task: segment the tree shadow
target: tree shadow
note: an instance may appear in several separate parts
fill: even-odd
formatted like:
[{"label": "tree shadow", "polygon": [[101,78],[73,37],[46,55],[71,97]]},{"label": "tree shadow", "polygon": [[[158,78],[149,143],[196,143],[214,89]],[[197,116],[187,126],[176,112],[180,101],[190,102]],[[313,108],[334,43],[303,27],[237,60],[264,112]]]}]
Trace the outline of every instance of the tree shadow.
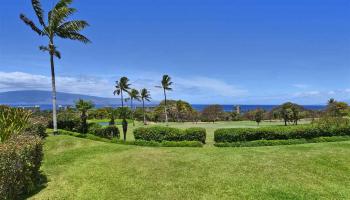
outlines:
[{"label": "tree shadow", "polygon": [[30,193],[22,195],[20,199],[27,199],[37,194],[42,190],[47,187],[47,185],[48,181],[47,176],[42,173],[40,173],[39,178],[39,183]]}]

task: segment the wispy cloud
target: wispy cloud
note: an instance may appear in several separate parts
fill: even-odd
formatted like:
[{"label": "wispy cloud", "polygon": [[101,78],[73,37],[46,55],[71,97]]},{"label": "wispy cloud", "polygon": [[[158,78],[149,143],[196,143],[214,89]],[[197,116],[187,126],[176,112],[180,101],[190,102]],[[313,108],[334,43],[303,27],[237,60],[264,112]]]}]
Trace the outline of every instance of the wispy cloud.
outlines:
[{"label": "wispy cloud", "polygon": [[[170,98],[187,100],[197,103],[202,103],[214,101],[223,101],[223,100],[245,95],[249,92],[220,80],[206,77],[199,77],[189,78],[172,76],[173,83],[173,91],[168,94]],[[111,97],[115,81],[118,77],[103,78],[87,76],[56,76],[57,90],[63,92],[76,93],[100,96],[105,97]],[[0,91],[21,90],[28,90],[32,89],[41,90],[51,90],[51,77],[47,76],[20,72],[0,72]],[[158,100],[163,99],[163,93],[161,89],[154,87],[160,84],[161,74],[152,74],[142,78],[138,78],[130,76],[132,86],[136,88],[146,88],[150,90],[153,99]]]},{"label": "wispy cloud", "polygon": [[299,89],[305,89],[310,87],[310,85],[304,84],[293,84],[292,86]]}]

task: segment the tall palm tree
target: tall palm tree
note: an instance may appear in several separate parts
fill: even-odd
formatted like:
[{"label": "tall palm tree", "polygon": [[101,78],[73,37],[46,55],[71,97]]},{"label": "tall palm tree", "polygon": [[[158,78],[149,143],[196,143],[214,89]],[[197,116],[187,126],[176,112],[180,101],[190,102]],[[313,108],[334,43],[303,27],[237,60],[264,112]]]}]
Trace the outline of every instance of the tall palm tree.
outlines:
[{"label": "tall palm tree", "polygon": [[79,99],[79,100],[75,102],[75,107],[76,105],[77,110],[81,112],[81,132],[83,133],[87,133],[88,126],[87,123],[87,114],[88,110],[89,110],[94,107],[94,103],[93,105],[92,101],[84,101],[83,99]]},{"label": "tall palm tree", "polygon": [[135,126],[134,116],[132,115],[134,115],[133,100],[141,101],[140,100],[140,95],[139,91],[135,89],[131,89],[128,94],[129,94],[130,98],[131,115],[133,122],[133,126]]},{"label": "tall palm tree", "polygon": [[145,109],[145,101],[150,101],[151,97],[150,92],[145,88],[143,88],[140,92],[141,95],[140,96],[142,101],[143,113],[143,120],[145,126],[146,124]]},{"label": "tall palm tree", "polygon": [[157,86],[158,88],[162,88],[163,89],[164,99],[164,106],[165,120],[168,125],[167,107],[167,98],[166,91],[170,91],[173,89],[170,86],[174,83],[172,82],[171,81],[171,77],[167,75],[163,75],[161,82],[161,86]]},{"label": "tall palm tree", "polygon": [[130,88],[129,79],[126,77],[121,77],[119,81],[116,81],[115,90],[113,93],[115,95],[121,95],[121,99],[122,107],[124,107],[124,103],[123,92],[129,93],[128,92]]},{"label": "tall palm tree", "polygon": [[39,27],[31,20],[24,15],[25,14],[20,14],[20,19],[27,25],[35,32],[40,36],[46,37],[48,40],[48,46],[40,46],[39,48],[40,50],[48,52],[50,56],[51,71],[52,93],[53,115],[53,119],[54,133],[57,133],[56,98],[55,72],[54,61],[54,57],[61,58],[61,54],[58,52],[54,43],[54,38],[59,37],[59,38],[75,40],[85,43],[89,43],[90,42],[88,38],[81,34],[79,32],[89,25],[86,21],[80,20],[67,21],[69,16],[76,12],[76,9],[69,7],[73,0],[61,0],[48,12],[47,16],[47,20],[44,19],[44,11],[42,8],[40,0],[32,0],[31,3],[40,25]]}]

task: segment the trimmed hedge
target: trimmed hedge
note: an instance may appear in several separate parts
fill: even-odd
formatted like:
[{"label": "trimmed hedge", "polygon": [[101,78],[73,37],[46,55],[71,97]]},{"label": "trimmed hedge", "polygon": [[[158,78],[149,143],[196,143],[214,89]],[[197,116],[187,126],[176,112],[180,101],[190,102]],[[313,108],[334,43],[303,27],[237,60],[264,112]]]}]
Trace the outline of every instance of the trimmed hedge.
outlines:
[{"label": "trimmed hedge", "polygon": [[182,129],[168,127],[158,126],[155,126],[151,127],[142,127],[138,128],[133,131],[135,140],[155,141],[159,142],[164,141],[198,141],[204,143],[205,143],[206,135],[206,130],[203,128],[191,128],[184,130],[180,130]]},{"label": "trimmed hedge", "polygon": [[299,144],[312,143],[329,142],[333,142],[346,141],[350,140],[350,136],[333,136],[331,137],[321,137],[310,139],[299,139],[279,140],[260,140],[243,142],[223,143],[215,143],[214,145],[217,147],[247,147],[268,146],[286,145]]},{"label": "trimmed hedge", "polygon": [[33,191],[36,187],[40,185],[41,181],[40,169],[41,163],[43,156],[42,141],[39,136],[29,135],[20,135],[10,139],[4,143],[0,144],[0,199],[18,199],[23,195],[28,194]]},{"label": "trimmed hedge", "polygon": [[314,125],[301,125],[297,126],[281,126],[258,128],[229,128],[219,129],[214,132],[214,141],[218,143],[235,142],[243,141],[266,140],[278,140],[299,139],[303,138],[306,139],[310,139],[319,137],[342,136],[346,135],[350,135],[350,126],[346,125],[338,126],[327,126],[329,127]]},{"label": "trimmed hedge", "polygon": [[136,140],[134,141],[128,141],[125,143],[122,141],[117,142],[121,144],[132,145],[142,146],[159,147],[203,147],[203,143],[198,141],[164,141],[160,142],[154,141]]},{"label": "trimmed hedge", "polygon": [[120,133],[119,128],[113,125],[109,125],[111,126],[103,127],[99,127],[95,126],[89,130],[89,133],[94,135],[97,136],[110,139],[115,138],[119,139],[120,137]]}]

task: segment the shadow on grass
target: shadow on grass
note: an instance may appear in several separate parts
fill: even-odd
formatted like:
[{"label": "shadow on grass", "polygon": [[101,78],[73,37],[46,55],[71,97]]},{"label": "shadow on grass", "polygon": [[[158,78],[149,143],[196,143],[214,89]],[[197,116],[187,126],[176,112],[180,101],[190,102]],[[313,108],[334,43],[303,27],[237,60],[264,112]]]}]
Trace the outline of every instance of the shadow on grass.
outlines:
[{"label": "shadow on grass", "polygon": [[45,188],[47,187],[48,180],[46,175],[45,175],[41,172],[39,176],[40,181],[39,182],[39,183],[32,191],[27,194],[22,195],[20,198],[21,199],[27,199],[35,195]]}]

